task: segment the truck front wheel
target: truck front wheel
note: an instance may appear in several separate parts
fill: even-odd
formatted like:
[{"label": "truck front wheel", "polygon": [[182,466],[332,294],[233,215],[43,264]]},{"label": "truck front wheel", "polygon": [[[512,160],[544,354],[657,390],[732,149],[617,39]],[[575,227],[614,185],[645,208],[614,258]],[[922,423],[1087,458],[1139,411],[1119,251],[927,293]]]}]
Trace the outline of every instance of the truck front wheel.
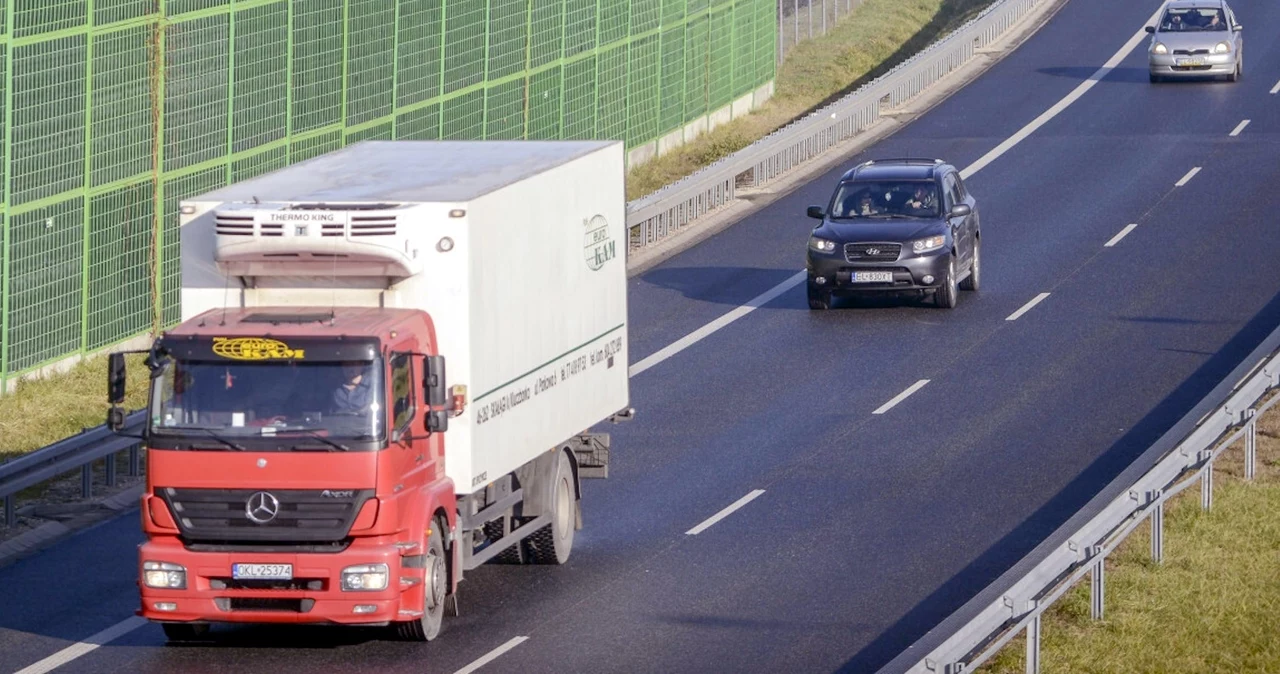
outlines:
[{"label": "truck front wheel", "polygon": [[538,564],[564,564],[568,560],[573,542],[576,525],[576,496],[574,488],[572,467],[566,454],[561,450],[553,484],[551,523],[534,533],[531,538],[530,546],[534,562]]},{"label": "truck front wheel", "polygon": [[419,642],[433,640],[440,634],[445,608],[445,598],[448,592],[448,574],[446,562],[447,558],[443,545],[440,530],[441,524],[437,521],[428,540],[428,549],[425,562],[424,593],[424,613],[418,620],[395,623],[397,632],[402,640]]}]

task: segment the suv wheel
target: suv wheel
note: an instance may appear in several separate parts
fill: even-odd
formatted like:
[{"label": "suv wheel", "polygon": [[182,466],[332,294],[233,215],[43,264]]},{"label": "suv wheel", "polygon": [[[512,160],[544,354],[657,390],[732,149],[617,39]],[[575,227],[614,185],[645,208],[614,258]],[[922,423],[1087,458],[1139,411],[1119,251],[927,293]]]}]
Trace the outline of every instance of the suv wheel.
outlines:
[{"label": "suv wheel", "polygon": [[980,265],[981,261],[980,252],[981,248],[980,239],[975,237],[972,254],[973,258],[969,276],[959,284],[960,289],[967,291],[978,291],[980,284]]},{"label": "suv wheel", "polygon": [[952,309],[956,306],[958,290],[955,278],[955,255],[950,255],[949,260],[948,267],[945,278],[940,286],[935,292],[935,302],[938,308]]},{"label": "suv wheel", "polygon": [[807,289],[809,308],[812,310],[826,310],[830,308],[830,293],[819,289],[813,284],[809,283]]}]

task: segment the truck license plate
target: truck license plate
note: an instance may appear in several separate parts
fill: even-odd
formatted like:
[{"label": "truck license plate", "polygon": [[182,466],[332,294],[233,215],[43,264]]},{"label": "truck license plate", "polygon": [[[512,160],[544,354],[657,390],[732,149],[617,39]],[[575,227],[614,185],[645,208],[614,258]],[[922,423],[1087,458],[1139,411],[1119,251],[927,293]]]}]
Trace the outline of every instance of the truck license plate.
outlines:
[{"label": "truck license plate", "polygon": [[865,282],[893,282],[893,273],[889,271],[858,271],[853,273],[851,281],[856,283]]},{"label": "truck license plate", "polygon": [[233,564],[233,579],[279,579],[288,580],[292,579],[292,564]]}]

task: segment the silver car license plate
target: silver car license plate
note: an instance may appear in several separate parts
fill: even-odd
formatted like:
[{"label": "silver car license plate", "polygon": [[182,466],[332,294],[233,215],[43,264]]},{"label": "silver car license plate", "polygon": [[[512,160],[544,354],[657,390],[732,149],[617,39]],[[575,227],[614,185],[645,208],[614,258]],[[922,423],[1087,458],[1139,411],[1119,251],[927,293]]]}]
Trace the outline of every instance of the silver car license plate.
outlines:
[{"label": "silver car license plate", "polygon": [[1199,66],[1204,65],[1204,58],[1194,57],[1196,58],[1180,58],[1176,60],[1177,65],[1182,66]]},{"label": "silver car license plate", "polygon": [[288,580],[292,579],[292,564],[262,564],[241,563],[233,564],[232,573],[234,579],[275,579]]},{"label": "silver car license plate", "polygon": [[851,281],[855,283],[882,282],[893,282],[893,272],[889,271],[857,271],[852,273]]}]

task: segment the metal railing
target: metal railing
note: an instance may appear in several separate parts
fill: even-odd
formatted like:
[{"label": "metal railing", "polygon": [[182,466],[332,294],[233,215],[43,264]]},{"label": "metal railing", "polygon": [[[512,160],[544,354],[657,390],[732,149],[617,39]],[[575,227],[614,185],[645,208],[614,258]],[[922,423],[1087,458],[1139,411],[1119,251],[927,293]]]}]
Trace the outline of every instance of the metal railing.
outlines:
[{"label": "metal railing", "polygon": [[[131,476],[141,475],[140,440],[115,434],[104,425],[86,430],[26,455],[0,465],[0,500],[3,500],[4,525],[11,528],[16,522],[16,495],[20,491],[79,469],[81,473],[81,496],[86,499],[92,496],[94,462],[105,459],[105,479],[107,486],[115,486],[117,478],[116,455],[121,452],[129,452],[127,473]],[[145,410],[128,415],[123,433],[140,434],[145,418]]]},{"label": "metal railing", "polygon": [[784,60],[787,53],[795,48],[801,42],[825,35],[843,16],[847,16],[864,0],[778,0],[778,40],[777,57],[779,64]]},{"label": "metal railing", "polygon": [[1041,614],[1078,582],[1090,575],[1092,618],[1102,619],[1105,607],[1105,560],[1140,524],[1151,522],[1151,557],[1157,565],[1163,561],[1164,508],[1166,501],[1199,482],[1203,509],[1211,509],[1213,498],[1213,461],[1243,438],[1245,480],[1253,480],[1256,468],[1256,418],[1280,401],[1279,396],[1258,407],[1268,393],[1280,387],[1280,329],[1276,330],[1230,375],[1136,461],[1055,532],[1007,572],[883,668],[882,672],[921,674],[956,674],[976,669],[1020,633],[1026,632],[1026,672],[1034,674],[1040,671]]},{"label": "metal railing", "polygon": [[698,219],[734,201],[738,187],[761,187],[858,134],[880,118],[882,111],[902,105],[948,74],[963,66],[981,49],[1000,38],[1032,9],[1051,0],[998,0],[960,28],[846,96],[779,129],[769,135],[695,173],[628,204],[627,221],[631,250],[651,245],[684,228]]}]

